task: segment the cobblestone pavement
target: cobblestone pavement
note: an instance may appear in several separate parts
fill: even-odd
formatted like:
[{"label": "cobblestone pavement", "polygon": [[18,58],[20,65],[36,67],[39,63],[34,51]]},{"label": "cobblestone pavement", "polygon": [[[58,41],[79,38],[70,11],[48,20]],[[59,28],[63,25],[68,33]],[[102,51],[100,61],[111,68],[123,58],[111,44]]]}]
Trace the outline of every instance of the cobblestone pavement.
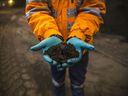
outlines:
[{"label": "cobblestone pavement", "polygon": [[[30,31],[30,29],[24,16],[18,13],[23,11],[16,10],[12,10],[12,13],[6,12],[4,12],[0,13],[1,17],[0,22],[0,72],[0,96],[52,96],[51,88],[52,90],[51,82],[49,66],[41,60],[41,57],[40,52],[31,52],[29,48],[38,42]],[[112,36],[104,34],[98,34],[96,38],[96,44],[95,42],[96,50],[90,53],[90,62],[88,66],[88,71],[86,75],[85,89],[87,96],[128,96],[128,53],[127,55],[128,44],[127,42],[123,42],[124,38],[120,36]],[[71,96],[70,89],[69,79],[67,77],[66,79],[67,96]],[[68,77],[68,73],[67,76]]]}]

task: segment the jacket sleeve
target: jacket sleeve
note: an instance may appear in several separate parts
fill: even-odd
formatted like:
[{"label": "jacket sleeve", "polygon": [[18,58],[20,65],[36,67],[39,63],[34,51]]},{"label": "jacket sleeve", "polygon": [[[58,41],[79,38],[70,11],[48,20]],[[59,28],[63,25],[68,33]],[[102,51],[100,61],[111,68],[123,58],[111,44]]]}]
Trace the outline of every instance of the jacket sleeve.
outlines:
[{"label": "jacket sleeve", "polygon": [[46,1],[47,0],[42,1],[44,0],[26,0],[26,4],[27,2],[25,10],[26,16],[28,20],[28,22],[34,34],[40,41],[46,38],[47,38],[52,35],[60,35],[61,37],[61,33],[59,31],[54,18],[51,16],[50,15],[50,8],[49,10],[48,5]]},{"label": "jacket sleeve", "polygon": [[89,42],[93,39],[93,35],[97,33],[99,30],[101,24],[103,24],[102,14],[105,14],[106,12],[106,8],[104,0],[84,0],[83,4],[81,6],[78,11],[79,11],[79,13],[70,31],[69,39],[70,38],[75,36],[81,39],[87,41],[85,42]]}]

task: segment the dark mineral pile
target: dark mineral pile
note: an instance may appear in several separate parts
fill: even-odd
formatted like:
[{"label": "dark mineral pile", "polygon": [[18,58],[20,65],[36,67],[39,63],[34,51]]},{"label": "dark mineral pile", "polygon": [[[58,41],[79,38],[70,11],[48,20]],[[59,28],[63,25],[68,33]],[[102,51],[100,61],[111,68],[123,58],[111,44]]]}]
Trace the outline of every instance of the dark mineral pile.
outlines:
[{"label": "dark mineral pile", "polygon": [[47,50],[44,54],[46,55],[46,54],[50,56],[52,59],[56,61],[60,64],[64,63],[64,61],[65,63],[67,59],[74,58],[79,56],[79,53],[78,53],[73,45],[64,43],[60,43],[57,45],[53,46]]}]

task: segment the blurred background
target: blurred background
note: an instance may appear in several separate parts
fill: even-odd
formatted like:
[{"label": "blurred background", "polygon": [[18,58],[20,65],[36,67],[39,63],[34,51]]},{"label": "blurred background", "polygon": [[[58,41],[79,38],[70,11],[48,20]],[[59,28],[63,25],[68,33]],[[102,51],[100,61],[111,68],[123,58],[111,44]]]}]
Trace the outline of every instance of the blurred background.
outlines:
[{"label": "blurred background", "polygon": [[25,0],[0,0],[0,7],[2,8],[13,7],[17,8],[15,7],[24,7],[25,5]]},{"label": "blurred background", "polygon": [[[33,35],[25,17],[25,12],[24,14],[25,6],[25,0],[0,0],[0,96],[52,96],[51,88],[52,90],[51,79],[50,66],[41,60],[41,56],[40,52],[31,52],[30,49],[31,46],[39,42]],[[107,9],[107,13],[104,17],[104,25],[102,25],[100,32],[96,34],[95,40],[95,44],[96,48],[94,52],[90,52],[90,62],[88,66],[88,71],[86,75],[85,90],[87,96],[128,96],[128,39],[128,0],[106,0]],[[67,96],[71,96],[70,87],[70,81],[68,78],[68,72],[66,77],[66,88]]]}]

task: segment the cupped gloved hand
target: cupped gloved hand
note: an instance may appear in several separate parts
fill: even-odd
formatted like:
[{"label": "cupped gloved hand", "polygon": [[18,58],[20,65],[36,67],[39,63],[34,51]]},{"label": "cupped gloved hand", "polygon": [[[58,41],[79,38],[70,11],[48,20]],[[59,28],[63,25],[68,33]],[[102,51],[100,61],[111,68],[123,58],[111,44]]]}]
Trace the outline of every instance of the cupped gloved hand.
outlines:
[{"label": "cupped gloved hand", "polygon": [[90,44],[85,42],[86,41],[83,41],[76,37],[74,37],[70,38],[67,42],[67,44],[71,44],[75,47],[76,51],[80,52],[79,53],[79,56],[74,58],[69,59],[68,58],[67,63],[62,64],[63,67],[68,67],[74,64],[75,63],[79,62],[81,60],[83,53],[83,51],[84,49],[89,50],[94,50],[94,46]]},{"label": "cupped gloved hand", "polygon": [[76,37],[72,37],[74,38],[70,38],[67,42],[67,44],[71,44],[75,47],[76,51],[80,52],[79,53],[79,56],[74,58],[68,59],[66,63],[61,64],[57,64],[57,69],[60,71],[64,70],[64,69],[73,65],[81,60],[83,53],[83,51],[84,49],[89,50],[94,50],[94,46],[90,44],[83,41]]},{"label": "cupped gloved hand", "polygon": [[41,50],[43,54],[43,59],[49,64],[56,64],[58,63],[51,58],[50,57],[49,55],[44,55],[44,52],[48,50],[49,48],[62,42],[62,41],[59,37],[55,36],[52,36],[50,37],[46,39],[45,39],[39,43],[31,47],[31,48],[32,51],[36,51]]}]

